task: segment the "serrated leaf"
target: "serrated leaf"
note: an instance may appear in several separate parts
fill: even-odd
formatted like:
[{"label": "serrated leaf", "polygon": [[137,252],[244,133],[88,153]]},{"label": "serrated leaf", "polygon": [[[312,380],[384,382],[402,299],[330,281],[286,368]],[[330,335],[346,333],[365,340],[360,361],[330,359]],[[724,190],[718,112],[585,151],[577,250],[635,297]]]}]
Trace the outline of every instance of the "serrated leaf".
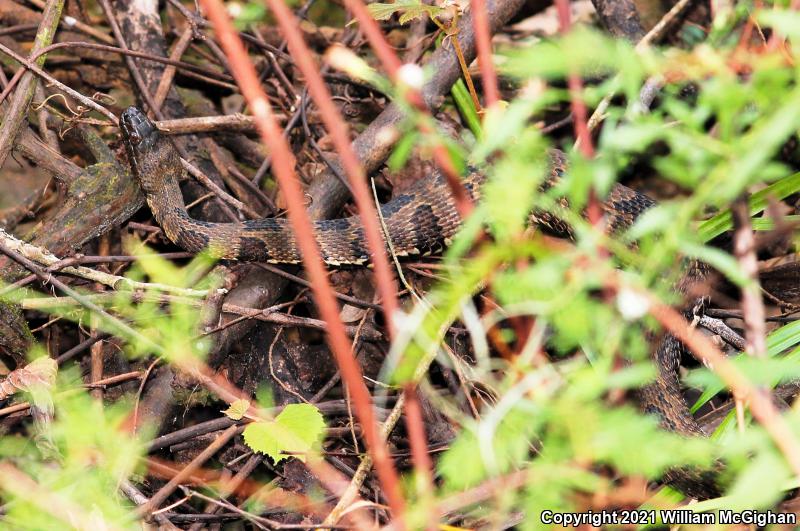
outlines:
[{"label": "serrated leaf", "polygon": [[304,441],[311,445],[319,440],[325,427],[325,424],[323,416],[319,409],[310,404],[292,404],[285,407],[283,411],[276,417],[276,422],[291,430],[299,436]]},{"label": "serrated leaf", "polygon": [[250,407],[250,401],[243,399],[239,399],[230,404],[229,408],[223,411],[224,414],[233,420],[238,420],[242,419],[244,415]]},{"label": "serrated leaf", "polygon": [[243,432],[245,442],[252,450],[263,453],[272,458],[276,464],[291,455],[305,462],[305,455],[320,438],[325,428],[323,416],[317,408],[309,404],[292,404],[285,408],[274,421],[265,421],[250,423]]}]

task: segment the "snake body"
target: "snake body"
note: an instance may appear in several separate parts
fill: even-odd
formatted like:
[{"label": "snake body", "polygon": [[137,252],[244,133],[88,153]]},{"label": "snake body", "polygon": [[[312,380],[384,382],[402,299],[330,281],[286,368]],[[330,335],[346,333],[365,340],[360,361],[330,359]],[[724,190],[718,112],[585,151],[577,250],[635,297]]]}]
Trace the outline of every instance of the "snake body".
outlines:
[{"label": "snake body", "polygon": [[[221,259],[295,264],[301,260],[292,230],[286,219],[267,219],[230,223],[212,223],[193,219],[188,215],[179,185],[184,172],[178,153],[140,109],[132,106],[122,113],[120,125],[132,168],[155,218],[170,240],[190,253],[209,249]],[[380,207],[393,250],[399,256],[425,255],[439,252],[448,245],[460,226],[460,217],[444,178],[438,173],[429,178],[419,180],[406,191]],[[683,346],[675,337],[666,335],[652,354],[660,371],[656,380],[641,391],[640,400],[645,411],[656,414],[665,428],[687,435],[703,435],[701,429],[690,413],[681,392],[678,371]],[[366,264],[370,258],[364,232],[358,216],[314,222],[314,233],[324,261],[333,266]],[[630,227],[639,215],[656,204],[654,200],[624,185],[615,183],[602,205],[610,233]],[[688,495],[704,498],[718,494],[714,473],[691,469],[679,469],[668,473],[668,480]],[[550,170],[543,182],[542,188],[553,186],[566,171],[566,156],[554,149],[550,155]],[[569,232],[568,226],[555,216],[543,212],[532,214],[532,220],[562,234]],[[484,178],[480,171],[471,171],[462,182],[473,200],[478,199]],[[697,265],[690,267],[677,288],[685,293],[687,286],[703,277],[705,268]]]}]

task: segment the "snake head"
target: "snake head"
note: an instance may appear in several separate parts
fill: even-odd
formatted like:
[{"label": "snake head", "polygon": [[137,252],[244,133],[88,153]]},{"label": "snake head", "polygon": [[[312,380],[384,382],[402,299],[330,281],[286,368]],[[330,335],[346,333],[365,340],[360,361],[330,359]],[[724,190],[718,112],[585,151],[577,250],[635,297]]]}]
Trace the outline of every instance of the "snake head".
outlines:
[{"label": "snake head", "polygon": [[154,123],[138,108],[132,105],[121,114],[120,125],[123,138],[127,146],[133,154],[140,153],[152,147],[158,139],[159,133]]}]

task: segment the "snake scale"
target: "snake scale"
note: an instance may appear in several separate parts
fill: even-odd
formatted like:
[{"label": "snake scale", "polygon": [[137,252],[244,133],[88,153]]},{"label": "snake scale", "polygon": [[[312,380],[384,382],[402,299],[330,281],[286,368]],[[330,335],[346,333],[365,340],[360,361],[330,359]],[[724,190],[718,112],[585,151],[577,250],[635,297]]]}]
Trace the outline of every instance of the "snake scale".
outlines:
[{"label": "snake scale", "polygon": [[[122,134],[134,175],[141,187],[151,211],[168,238],[183,249],[196,253],[208,248],[218,257],[231,260],[300,263],[300,258],[291,228],[285,219],[252,220],[236,223],[212,223],[194,219],[188,216],[179,185],[185,171],[176,150],[140,109],[131,107],[123,112],[120,123]],[[460,218],[444,178],[437,173],[430,178],[419,180],[406,191],[380,207],[395,253],[400,256],[426,255],[438,252],[446,247],[459,228]],[[703,435],[701,429],[690,413],[681,391],[678,371],[683,345],[671,335],[665,335],[652,355],[660,371],[655,381],[640,391],[640,401],[645,411],[656,414],[665,428],[686,435]],[[331,265],[365,265],[370,258],[364,232],[358,216],[316,222],[313,229],[325,263]],[[628,227],[646,210],[656,204],[654,200],[624,185],[615,184],[602,205],[610,232]],[[718,495],[715,472],[683,468],[668,472],[666,480],[688,495],[701,498]],[[551,169],[542,187],[552,186],[566,170],[566,156],[554,149],[550,154]],[[462,182],[473,200],[478,199],[483,178],[481,172],[473,171]],[[563,234],[567,226],[555,217],[543,213],[531,218]],[[685,293],[687,285],[703,277],[705,267],[689,268],[677,288]]]}]

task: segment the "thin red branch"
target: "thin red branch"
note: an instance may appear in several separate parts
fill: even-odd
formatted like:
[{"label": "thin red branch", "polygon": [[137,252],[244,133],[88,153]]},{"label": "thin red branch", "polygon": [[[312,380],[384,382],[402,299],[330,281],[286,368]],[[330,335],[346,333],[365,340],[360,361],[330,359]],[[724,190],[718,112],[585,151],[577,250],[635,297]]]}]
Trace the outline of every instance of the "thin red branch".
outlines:
[{"label": "thin red branch", "polygon": [[340,317],[338,307],[314,237],[313,227],[304,207],[304,196],[294,169],[295,159],[288,144],[274,118],[266,95],[262,89],[255,69],[220,0],[202,0],[202,4],[217,33],[217,37],[230,63],[231,70],[253,114],[264,145],[269,146],[273,154],[273,169],[287,204],[289,217],[306,270],[312,283],[312,291],[321,315],[328,325],[328,342],[353,399],[357,415],[362,426],[367,447],[374,461],[378,477],[392,510],[396,525],[400,528],[405,528],[404,520],[405,504],[400,488],[398,475],[390,458],[386,444],[378,431],[370,395],[364,383],[360,367],[354,357]]},{"label": "thin red branch", "polygon": [[486,0],[471,0],[470,4],[473,18],[473,25],[475,33],[477,56],[479,66],[481,74],[484,97],[484,102],[486,107],[491,107],[500,101],[497,78],[492,59],[491,33],[486,6]]},{"label": "thin red branch", "polygon": [[[568,83],[575,133],[579,148],[586,158],[593,158],[594,154],[594,150],[587,125],[587,114],[586,107],[580,96],[582,91],[582,82],[578,73],[571,73],[568,77]],[[571,29],[571,17],[569,4],[569,0],[556,0],[556,4],[561,35],[566,35]]]},{"label": "thin red branch", "polygon": [[393,81],[398,82],[398,72],[402,65],[402,62],[384,37],[382,31],[377,22],[369,13],[361,0],[344,0],[345,7],[355,18],[378,58]]},{"label": "thin red branch", "polygon": [[303,74],[310,94],[320,111],[321,117],[332,139],[348,178],[361,219],[374,266],[378,290],[380,294],[390,336],[394,335],[395,328],[393,320],[399,309],[396,283],[389,261],[374,202],[368,188],[364,171],[350,141],[349,130],[333,101],[331,95],[309,50],[303,39],[296,19],[283,0],[265,0],[275,16],[296,64]]},{"label": "thin red branch", "polygon": [[[362,0],[345,0],[345,6],[351,12],[358,22],[367,39],[390,77],[395,82],[399,82],[399,70],[402,64],[399,58],[385,38],[377,22],[368,12]],[[444,174],[460,216],[465,219],[471,212],[473,208],[472,201],[461,183],[458,173],[445,146],[438,142],[434,149],[434,160],[436,164]],[[408,87],[403,94],[408,102],[423,114],[430,115],[430,112],[421,94],[416,88]],[[422,122],[419,128],[424,135],[433,132]],[[451,38],[456,39],[457,34]]]},{"label": "thin red branch", "polygon": [[[404,387],[405,401],[405,419],[414,468],[418,483],[418,494],[421,500],[430,500],[433,494],[433,479],[432,475],[433,465],[430,457],[420,403],[415,384],[410,382]],[[436,518],[432,511],[434,507],[430,507],[429,524],[436,523]],[[432,529],[437,529],[434,524]]]},{"label": "thin red branch", "polygon": [[[581,77],[577,72],[570,72],[567,80],[576,141],[576,145],[586,159],[594,158],[595,153],[587,120],[587,108],[581,97],[583,89]],[[586,212],[589,222],[596,227],[603,227],[603,213],[601,204],[593,187],[589,194]],[[556,4],[561,34],[566,35],[571,29],[571,18],[569,0],[556,0]]]}]

